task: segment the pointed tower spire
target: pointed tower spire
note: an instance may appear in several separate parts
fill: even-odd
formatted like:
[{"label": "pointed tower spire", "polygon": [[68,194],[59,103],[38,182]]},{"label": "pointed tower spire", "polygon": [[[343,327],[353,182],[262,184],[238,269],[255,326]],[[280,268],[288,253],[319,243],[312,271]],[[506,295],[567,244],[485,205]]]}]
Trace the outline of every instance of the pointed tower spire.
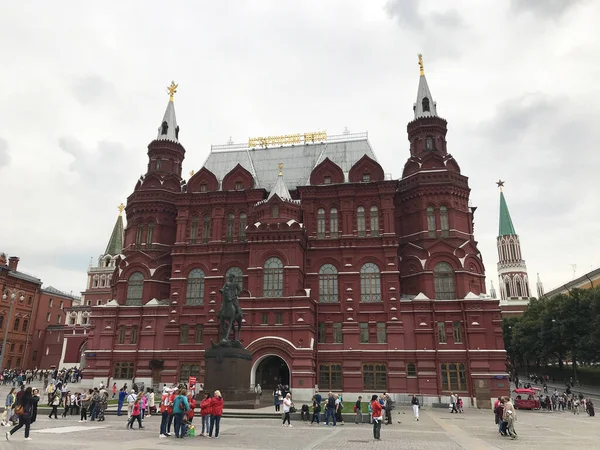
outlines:
[{"label": "pointed tower spire", "polygon": [[537,273],[537,289],[538,299],[543,298],[545,295],[544,287],[539,275],[539,273]]},{"label": "pointed tower spire", "polygon": [[490,297],[495,299],[496,297],[497,299],[497,294],[492,280],[490,280]]},{"label": "pointed tower spire", "polygon": [[122,213],[125,207],[122,202],[118,207],[119,213],[117,220],[114,227],[109,241],[103,256],[108,255],[113,256],[121,254],[123,250],[123,233],[124,229],[123,222]]},{"label": "pointed tower spire", "polygon": [[157,140],[167,140],[175,142],[178,142],[179,128],[177,124],[173,99],[174,95],[177,91],[178,83],[177,85],[173,80],[167,90],[170,98],[162,121],[160,126],[158,129],[158,133]]},{"label": "pointed tower spire", "polygon": [[419,59],[420,75],[418,90],[417,100],[413,107],[415,115],[415,119],[422,117],[428,117],[437,116],[436,104],[433,100],[424,72],[424,67],[422,54],[417,55]]},{"label": "pointed tower spire", "polygon": [[500,180],[496,183],[500,190],[500,199],[499,232],[499,236],[503,236],[516,235],[515,229],[513,225],[512,221],[502,189],[504,185],[504,181]]},{"label": "pointed tower spire", "polygon": [[498,266],[499,286],[502,300],[512,299],[521,300],[527,300],[531,297],[529,286],[527,270],[526,264],[522,257],[519,237],[515,231],[502,189],[505,181],[499,180],[496,183],[500,190],[499,234],[497,239],[498,257],[499,255]]},{"label": "pointed tower spire", "polygon": [[282,163],[279,163],[279,175],[276,182],[269,195],[268,200],[272,198],[276,194],[280,199],[285,200],[292,200],[291,196],[288,189],[285,184],[282,173],[283,165]]}]

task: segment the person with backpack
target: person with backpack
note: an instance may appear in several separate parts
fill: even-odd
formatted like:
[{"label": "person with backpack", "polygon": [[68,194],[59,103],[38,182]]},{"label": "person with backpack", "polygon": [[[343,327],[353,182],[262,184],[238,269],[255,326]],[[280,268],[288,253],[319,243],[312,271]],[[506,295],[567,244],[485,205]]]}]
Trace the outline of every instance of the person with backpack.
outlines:
[{"label": "person with backpack", "polygon": [[183,423],[183,419],[184,415],[189,409],[189,404],[187,398],[187,389],[181,389],[179,393],[175,398],[173,402],[174,429],[176,438],[183,438],[185,431],[185,427]]},{"label": "person with backpack", "polygon": [[320,421],[321,407],[320,402],[317,401],[317,395],[313,396],[313,403],[312,408],[313,406],[313,412],[311,421],[311,425],[316,421],[317,425],[319,425]]},{"label": "person with backpack", "polygon": [[355,418],[355,424],[362,424],[363,422],[362,413],[361,408],[362,396],[359,396],[354,406]]},{"label": "person with backpack", "polygon": [[15,413],[19,418],[19,424],[9,431],[7,431],[5,435],[7,442],[13,434],[24,426],[25,426],[25,440],[32,440],[29,436],[32,416],[37,409],[37,402],[33,396],[31,387],[28,387],[20,398],[14,409]]}]

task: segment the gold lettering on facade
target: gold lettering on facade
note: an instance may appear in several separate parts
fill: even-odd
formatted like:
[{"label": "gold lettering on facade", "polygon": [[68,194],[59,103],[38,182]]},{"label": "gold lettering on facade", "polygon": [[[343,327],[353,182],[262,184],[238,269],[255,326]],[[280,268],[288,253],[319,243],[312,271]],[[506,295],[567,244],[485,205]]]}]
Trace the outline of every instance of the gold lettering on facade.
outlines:
[{"label": "gold lettering on facade", "polygon": [[293,145],[293,144],[321,142],[327,140],[327,135],[325,131],[321,132],[313,132],[301,134],[296,134],[275,136],[259,137],[249,138],[248,143],[249,148],[274,146]]}]

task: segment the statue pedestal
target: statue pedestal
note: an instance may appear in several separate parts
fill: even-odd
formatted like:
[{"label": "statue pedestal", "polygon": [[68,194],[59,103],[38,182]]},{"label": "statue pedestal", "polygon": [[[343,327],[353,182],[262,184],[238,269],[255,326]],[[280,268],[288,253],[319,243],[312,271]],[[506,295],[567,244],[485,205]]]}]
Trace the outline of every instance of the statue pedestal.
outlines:
[{"label": "statue pedestal", "polygon": [[256,395],[250,388],[250,373],[252,365],[252,356],[250,352],[244,348],[239,348],[228,346],[215,346],[206,350],[204,355],[205,365],[204,390],[213,394],[216,389],[220,390],[225,402],[225,408],[256,408]]}]

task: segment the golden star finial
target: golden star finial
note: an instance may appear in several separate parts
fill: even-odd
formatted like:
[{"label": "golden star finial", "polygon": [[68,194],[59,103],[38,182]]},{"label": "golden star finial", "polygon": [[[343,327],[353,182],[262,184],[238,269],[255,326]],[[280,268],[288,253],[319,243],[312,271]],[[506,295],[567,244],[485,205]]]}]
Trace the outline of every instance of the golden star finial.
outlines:
[{"label": "golden star finial", "polygon": [[282,176],[283,163],[279,163],[279,176]]},{"label": "golden star finial", "polygon": [[178,84],[175,84],[175,82],[173,80],[170,85],[167,89],[168,92],[170,97],[170,101],[173,102],[173,98],[175,93],[177,92]]},{"label": "golden star finial", "polygon": [[195,173],[195,172],[196,171],[192,170],[189,172],[190,177],[193,177]]},{"label": "golden star finial", "polygon": [[504,185],[505,181],[502,181],[500,178],[496,183],[498,186],[501,192],[502,192],[502,189]]},{"label": "golden star finial", "polygon": [[418,55],[418,62],[420,69],[420,75],[423,76],[424,74],[424,67],[422,55],[420,52]]},{"label": "golden star finial", "polygon": [[119,206],[118,204],[119,216],[121,216],[124,209],[125,209],[125,206],[122,202]]}]

